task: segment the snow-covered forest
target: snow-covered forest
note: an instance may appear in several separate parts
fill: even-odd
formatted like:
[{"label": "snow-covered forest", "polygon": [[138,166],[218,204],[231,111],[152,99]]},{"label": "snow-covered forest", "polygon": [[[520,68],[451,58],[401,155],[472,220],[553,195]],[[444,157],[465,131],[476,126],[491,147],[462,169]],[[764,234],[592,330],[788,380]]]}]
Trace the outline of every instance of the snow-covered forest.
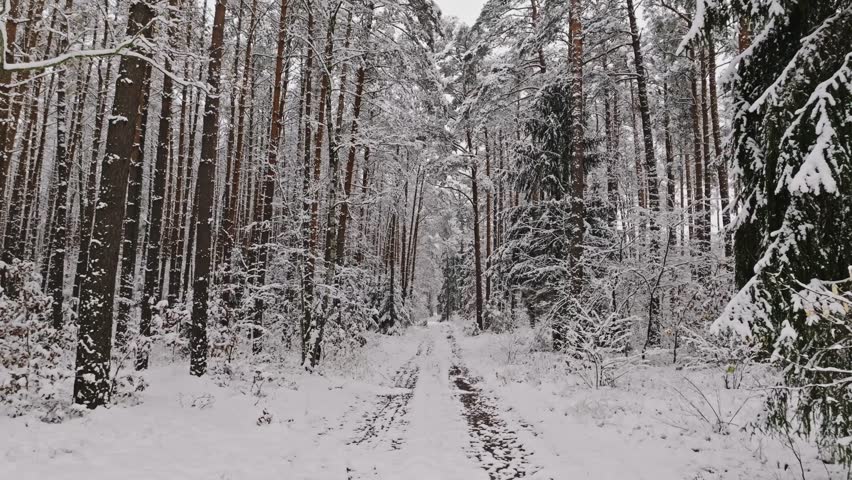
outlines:
[{"label": "snow-covered forest", "polygon": [[[852,0],[2,0],[0,24],[0,478],[5,479],[580,479],[851,479],[852,447]],[[458,3],[481,6],[479,14],[464,20],[441,11]]]}]

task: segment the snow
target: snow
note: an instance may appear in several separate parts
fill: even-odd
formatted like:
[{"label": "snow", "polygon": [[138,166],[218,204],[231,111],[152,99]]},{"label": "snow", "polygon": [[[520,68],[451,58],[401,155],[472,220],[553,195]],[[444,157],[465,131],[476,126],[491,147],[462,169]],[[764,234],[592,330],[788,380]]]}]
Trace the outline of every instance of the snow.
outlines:
[{"label": "snow", "polygon": [[[761,395],[754,389],[723,390],[720,369],[678,370],[671,366],[641,366],[621,377],[615,387],[592,390],[566,369],[565,359],[552,353],[530,351],[533,331],[466,337],[459,324],[431,323],[424,327],[413,327],[399,337],[369,335],[366,348],[324,363],[320,374],[305,373],[296,354],[274,364],[234,365],[234,371],[257,372],[249,375],[191,377],[182,363],[159,366],[144,374],[149,385],[136,402],[98,409],[60,424],[48,424],[31,417],[0,418],[0,478],[31,479],[260,479],[287,478],[312,480],[354,478],[428,480],[488,480],[485,468],[496,459],[482,455],[482,437],[474,441],[461,396],[477,394],[490,404],[505,431],[516,436],[526,458],[517,462],[531,479],[795,479],[788,466],[795,465],[794,455],[779,442],[752,434],[745,426],[761,409]],[[451,374],[458,366],[469,370],[474,392],[460,391]],[[816,460],[815,452],[801,446],[811,480],[827,472]],[[771,373],[756,368],[747,375],[749,386],[772,381]],[[712,408],[701,402],[699,391],[711,398]],[[713,407],[725,421],[734,416],[730,424],[715,421]]]},{"label": "snow", "polygon": [[[577,375],[568,373],[551,352],[523,353],[533,334],[529,330],[507,335],[484,334],[460,339],[463,351],[472,370],[481,375],[489,391],[500,399],[505,414],[519,429],[523,441],[533,453],[532,461],[543,466],[551,478],[626,479],[799,479],[793,468],[798,469],[794,453],[779,439],[763,437],[749,426],[762,410],[763,394],[759,386],[774,383],[774,374],[756,366],[748,370],[742,389],[730,390],[723,388],[724,368],[679,369],[673,366],[639,365],[617,380],[616,386],[594,390],[587,387]],[[798,443],[809,479],[828,478],[828,472],[840,472],[818,461],[816,449]],[[718,422],[715,411],[719,411],[722,422]],[[707,396],[709,404],[702,399],[702,394]]]},{"label": "snow", "polygon": [[705,21],[707,6],[706,4],[707,0],[698,0],[695,5],[695,12],[689,29],[682,39],[676,50],[676,55],[682,53],[683,49],[687,47],[689,43],[693,41],[705,28]]}]

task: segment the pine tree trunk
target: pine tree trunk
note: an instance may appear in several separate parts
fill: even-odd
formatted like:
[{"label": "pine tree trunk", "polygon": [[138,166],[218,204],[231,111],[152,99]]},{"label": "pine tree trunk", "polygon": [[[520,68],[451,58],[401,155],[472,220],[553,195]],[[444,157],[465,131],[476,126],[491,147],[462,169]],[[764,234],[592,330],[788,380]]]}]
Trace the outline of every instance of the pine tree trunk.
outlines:
[{"label": "pine tree trunk", "polygon": [[[97,185],[100,148],[102,141],[101,133],[104,129],[104,122],[106,118],[106,100],[107,94],[104,90],[105,85],[110,85],[112,72],[111,63],[98,60],[97,68],[98,72],[97,94],[98,100],[95,117],[92,150],[88,175],[85,206],[81,209],[80,229],[81,229],[79,250],[74,281],[73,297],[79,300],[81,284],[88,268],[89,251],[98,190]],[[102,63],[106,64],[106,75],[103,74]],[[106,33],[104,33],[104,43],[106,40]],[[79,308],[79,301],[76,307]]]},{"label": "pine tree trunk", "polygon": [[[356,75],[356,85],[354,95],[350,142],[344,176],[344,190],[338,222],[338,230],[336,236],[336,259],[339,264],[343,263],[345,256],[347,230],[350,212],[350,202],[356,155],[356,142],[359,132],[359,122],[362,108],[365,82],[366,78],[366,69],[365,60],[361,59]],[[367,16],[364,38],[364,43],[368,41],[372,25],[372,9]],[[366,176],[366,164],[363,172]]]},{"label": "pine tree trunk", "polygon": [[[152,174],[153,178],[149,202],[149,220],[147,248],[145,259],[144,279],[139,329],[140,341],[135,364],[137,370],[148,369],[153,305],[159,301],[160,293],[161,246],[166,238],[163,231],[164,221],[163,212],[166,195],[166,181],[172,153],[172,111],[174,90],[172,78],[166,74],[163,79],[160,116],[155,161]],[[169,4],[171,9],[170,20],[175,21],[175,12],[178,7],[178,0],[170,0]],[[171,64],[167,55],[164,66],[169,71]],[[172,27],[167,30],[170,37],[176,36]]]},{"label": "pine tree trunk", "polygon": [[[0,204],[5,204],[7,194],[6,190],[10,168],[12,163],[12,153],[15,138],[17,121],[14,108],[13,90],[10,86],[13,78],[11,71],[0,68]],[[8,18],[13,20],[4,22],[6,33],[4,40],[3,50],[6,54],[2,61],[10,63],[15,61],[14,54],[17,37],[18,23],[20,12],[20,0],[9,0],[6,4],[8,11]],[[3,256],[2,260],[8,263],[16,256],[10,250],[8,235],[3,242]],[[11,219],[11,214],[7,214],[6,220],[7,224]],[[3,217],[3,208],[0,206],[0,218]],[[23,72],[21,76],[26,79],[27,72]],[[14,184],[12,184],[11,192],[15,193]],[[10,209],[16,205],[10,202]],[[8,225],[5,225],[5,230],[8,231]]]},{"label": "pine tree trunk", "polygon": [[[198,172],[192,165],[195,155],[196,141],[199,123],[198,119],[200,115],[203,122],[203,115],[206,111],[199,115],[202,104],[199,91],[195,93],[195,112],[192,117],[189,133],[187,176],[185,181],[184,202],[184,214],[189,220],[183,233],[185,240],[182,244],[184,248],[183,261],[180,271],[181,287],[180,292],[182,301],[188,301],[189,287],[194,284],[190,279],[195,267],[194,258],[196,246],[195,238],[197,231],[197,223],[199,211],[196,193],[198,182]],[[214,183],[213,190],[215,193],[215,160],[214,163]],[[199,77],[201,77],[203,68],[199,68]],[[193,170],[195,170],[195,183],[192,177]],[[202,124],[202,144],[204,139],[203,126]]]},{"label": "pine tree trunk", "polygon": [[632,81],[629,86],[630,94],[630,104],[631,126],[633,144],[636,181],[637,203],[640,209],[645,210],[647,207],[647,199],[645,195],[645,190],[644,171],[642,161],[642,146],[637,125],[636,112],[637,108],[634,87]]},{"label": "pine tree trunk", "polygon": [[421,222],[421,216],[423,204],[425,175],[425,171],[421,175],[419,193],[415,198],[417,205],[417,210],[415,216],[412,238],[410,245],[411,254],[409,282],[409,288],[408,297],[412,299],[414,285],[416,261],[417,257],[417,250],[419,234],[419,230]]},{"label": "pine tree trunk", "polygon": [[312,126],[311,122],[313,94],[312,80],[314,55],[314,17],[311,3],[309,1],[307,10],[308,20],[308,41],[305,47],[306,51],[306,60],[302,74],[304,78],[304,108],[302,122],[304,126],[303,143],[302,223],[301,227],[303,244],[302,261],[302,304],[303,318],[300,326],[301,334],[301,360],[303,365],[309,363],[308,356],[310,328],[313,322],[315,258],[312,247],[311,234],[311,211],[312,207],[311,188],[313,183],[311,153]]},{"label": "pine tree trunk", "polygon": [[[134,135],[142,119],[145,97],[147,64],[138,58],[126,56],[121,58],[115,89],[115,99],[108,127],[105,160],[102,168],[99,200],[101,208],[96,209],[90,257],[90,274],[85,277],[82,284],[74,390],[74,402],[94,408],[107,402],[110,389],[109,378],[116,274],[118,269],[122,219],[124,212]],[[136,0],[131,4],[127,30],[128,36],[142,35],[150,37],[150,28],[143,28],[155,18],[152,6],[145,0]]]},{"label": "pine tree trunk", "polygon": [[230,264],[233,246],[240,243],[236,241],[237,233],[237,220],[236,215],[238,208],[237,196],[241,186],[241,171],[243,167],[243,163],[245,148],[245,129],[246,111],[248,106],[247,95],[254,97],[254,93],[249,84],[251,80],[253,71],[253,60],[252,55],[254,36],[255,13],[257,9],[257,0],[253,0],[250,17],[250,31],[247,37],[243,65],[243,74],[239,84],[239,105],[236,117],[236,140],[234,152],[232,178],[230,182],[226,179],[227,185],[225,194],[230,197],[227,201],[228,210],[226,213],[223,231],[225,235],[219,235],[223,241],[221,249],[224,254],[224,263]]},{"label": "pine tree trunk", "polygon": [[702,47],[700,58],[701,106],[701,110],[700,114],[702,122],[703,168],[703,196],[705,203],[703,209],[704,217],[703,222],[705,243],[703,245],[705,251],[709,251],[711,246],[711,234],[712,198],[711,149],[710,145],[711,137],[708,114],[709,114],[707,87],[706,79],[707,75],[707,67],[705,51]]},{"label": "pine tree trunk", "polygon": [[[569,22],[569,36],[571,41],[570,56],[570,68],[571,78],[570,89],[572,110],[571,127],[571,167],[570,171],[571,185],[571,213],[573,225],[570,246],[571,285],[569,286],[571,295],[577,298],[581,292],[584,284],[584,269],[582,265],[583,245],[585,230],[585,140],[583,74],[583,58],[584,46],[582,18],[583,7],[580,0],[570,0],[571,14]],[[565,334],[565,324],[557,321],[552,330],[553,347],[557,351],[564,349]]]},{"label": "pine tree trunk", "polygon": [[[237,88],[242,35],[238,34],[236,38],[236,45],[234,49],[232,74],[231,79],[233,85],[229,104],[230,119],[228,126],[228,136],[226,152],[226,169],[224,182],[225,184],[222,202],[222,219],[217,242],[217,255],[226,266],[230,267],[231,252],[229,251],[236,242],[233,236],[235,228],[234,224],[239,208],[238,201],[240,189],[238,184],[240,168],[235,165],[234,148],[236,138],[237,108],[236,102],[238,97],[237,90],[242,91],[241,87]],[[236,15],[237,19],[236,32],[242,32],[242,24],[243,0],[241,0]],[[226,272],[220,283],[227,284],[231,283],[230,274]],[[226,297],[230,295],[227,290]]]},{"label": "pine tree trunk", "polygon": [[116,319],[115,346],[123,351],[127,344],[130,315],[134,305],[135,282],[135,272],[139,247],[138,243],[139,231],[139,225],[143,219],[141,217],[142,187],[144,173],[143,162],[146,133],[147,133],[148,97],[150,90],[150,75],[151,67],[148,63],[145,78],[146,83],[141,118],[133,138],[134,149],[130,159],[131,164],[124,220],[124,237],[121,251],[120,284],[118,307]]},{"label": "pine tree trunk", "polygon": [[[281,83],[284,75],[287,40],[287,7],[288,1],[283,0],[279,18],[279,25],[272,100],[272,110],[270,120],[270,139],[267,148],[267,160],[264,171],[261,197],[263,230],[261,236],[259,256],[260,268],[258,286],[265,284],[268,265],[272,228],[273,202],[275,190],[278,158],[278,151],[281,141],[284,123],[283,111],[287,85]],[[253,335],[255,352],[259,352],[261,331],[257,329]],[[262,324],[263,309],[258,307],[256,314],[255,324]]]},{"label": "pine tree trunk", "polygon": [[[320,179],[322,160],[322,148],[324,144],[325,132],[329,129],[326,123],[330,118],[331,111],[330,107],[331,83],[329,67],[324,67],[322,71],[322,78],[320,90],[319,105],[317,112],[317,130],[315,134],[314,147],[313,177],[317,187]],[[311,371],[318,363],[321,356],[321,349],[326,317],[314,315],[307,327],[306,335],[308,352],[307,357],[307,363],[302,364]],[[311,205],[310,236],[310,246],[308,254],[312,257],[316,255],[319,239],[319,188],[312,193],[314,197]],[[324,65],[331,66],[333,57],[333,44],[337,10],[336,9],[329,19],[324,52]]]},{"label": "pine tree trunk", "polygon": [[[488,303],[491,297],[491,278],[489,273],[491,264],[492,248],[492,191],[490,187],[486,193],[486,205],[485,220],[486,224],[485,253],[486,263],[485,286],[485,302]],[[487,128],[484,129],[485,150],[486,170],[485,174],[489,181],[489,186],[493,186],[491,179],[491,148]]]},{"label": "pine tree trunk", "polygon": [[[180,295],[180,274],[183,257],[183,234],[185,230],[185,207],[186,201],[184,197],[185,186],[189,181],[188,173],[192,163],[187,154],[187,143],[191,142],[187,134],[191,103],[188,88],[184,85],[181,96],[181,112],[178,136],[178,150],[174,176],[170,182],[173,186],[173,201],[170,237],[170,261],[168,275],[168,304],[173,307],[177,304]],[[187,62],[184,69],[186,76],[191,75],[190,68]]]},{"label": "pine tree trunk", "polygon": [[[531,0],[531,19],[532,25],[534,30],[537,30],[539,21],[539,8],[537,0]],[[537,54],[537,58],[539,65],[539,70],[541,74],[545,74],[547,69],[546,63],[544,55],[542,46],[540,45],[536,49]]]},{"label": "pine tree trunk", "polygon": [[478,174],[478,167],[476,158],[474,152],[470,131],[467,131],[467,143],[468,151],[471,155],[470,161],[472,205],[473,210],[474,260],[475,302],[476,323],[479,330],[484,332],[485,328],[483,313],[482,266],[481,259],[480,219],[479,202],[478,182],[477,178]]},{"label": "pine tree trunk", "polygon": [[675,220],[674,214],[675,200],[674,156],[670,126],[668,83],[664,83],[664,116],[663,120],[664,124],[665,146],[665,164],[667,184],[666,209],[668,216],[667,240],[670,247],[675,245],[676,236],[673,224]]},{"label": "pine tree trunk", "polygon": [[196,217],[196,234],[197,238],[194,255],[192,314],[190,333],[190,349],[191,357],[190,374],[201,377],[206,371],[207,363],[207,312],[209,296],[208,292],[212,263],[211,242],[212,238],[213,202],[215,186],[215,163],[217,159],[219,116],[219,91],[221,66],[224,49],[223,45],[226,7],[226,0],[217,0],[215,8],[210,47],[207,80],[209,92],[206,96],[202,132],[201,158],[199,164],[195,190],[195,202],[198,213]]},{"label": "pine tree trunk", "polygon": [[711,23],[707,25],[706,32],[708,47],[709,92],[710,98],[710,109],[712,124],[712,133],[716,156],[715,160],[718,179],[722,213],[722,222],[719,229],[723,242],[725,254],[729,258],[732,254],[732,245],[730,236],[726,229],[730,227],[731,215],[727,164],[722,150],[720,126],[718,107],[718,95],[716,79],[716,52]]},{"label": "pine tree trunk", "polygon": [[[24,223],[22,230],[22,242],[29,247],[29,252],[24,254],[34,259],[36,258],[35,250],[37,241],[38,211],[38,194],[40,187],[40,180],[44,166],[43,156],[39,154],[40,150],[44,145],[36,145],[45,139],[45,128],[41,129],[42,137],[38,138],[38,142],[33,142],[33,138],[39,137],[38,119],[39,105],[38,99],[41,93],[42,79],[35,79],[32,96],[28,110],[28,119],[23,141],[19,148],[21,159],[29,164],[34,164],[33,171],[27,179],[25,203],[22,219]],[[63,118],[57,115],[57,132],[62,128],[63,138],[63,149],[67,149],[68,139],[73,138],[74,126],[73,121],[71,126],[72,136],[67,136],[67,121],[64,116],[67,109],[67,105],[62,105]],[[63,151],[62,161],[68,160],[68,165],[73,165],[74,152],[73,148],[67,160]],[[58,79],[59,86],[63,90],[67,89],[64,79]],[[80,95],[79,80],[78,82],[77,94],[78,100],[86,95]],[[66,102],[67,92],[63,91],[61,94]],[[43,119],[47,120],[47,114],[48,110],[44,110],[45,114]],[[68,173],[64,178],[67,183]],[[57,114],[59,113],[59,105],[57,105]],[[58,74],[61,78],[65,74]],[[59,146],[57,137],[57,150]]]},{"label": "pine tree trunk", "polygon": [[[694,173],[693,181],[694,205],[694,229],[695,239],[698,243],[701,249],[705,248],[704,245],[709,239],[705,237],[706,231],[704,209],[705,208],[703,183],[704,178],[702,156],[702,143],[699,111],[698,72],[693,63],[693,72],[691,80],[690,78],[691,90],[690,114],[692,121],[692,130]],[[689,175],[686,180],[689,181]]]},{"label": "pine tree trunk", "polygon": [[[0,69],[0,219],[4,218],[5,203],[7,198],[7,183],[12,162],[11,155],[12,146],[7,144],[6,140],[9,128],[12,128],[10,113],[12,72],[4,69]],[[18,22],[8,20],[5,24],[6,32],[5,58],[3,62],[14,62],[13,54],[14,50],[10,47],[15,44]],[[9,18],[17,18],[20,0],[8,0]],[[3,260],[7,261],[9,257],[4,256]],[[0,245],[4,245],[5,237]],[[3,223],[0,227],[6,227]]]},{"label": "pine tree trunk", "polygon": [[[56,212],[51,229],[50,252],[50,267],[48,275],[48,293],[52,299],[51,322],[54,328],[58,330],[63,327],[64,279],[64,270],[66,253],[67,219],[67,195],[69,167],[71,163],[67,155],[66,117],[66,85],[64,72],[59,72],[57,79],[57,93],[56,116],[57,120],[55,165],[57,181]],[[59,49],[63,50],[68,47],[65,40]],[[67,23],[63,22],[64,31],[69,34]],[[66,5],[66,11],[70,10],[70,0]]]}]

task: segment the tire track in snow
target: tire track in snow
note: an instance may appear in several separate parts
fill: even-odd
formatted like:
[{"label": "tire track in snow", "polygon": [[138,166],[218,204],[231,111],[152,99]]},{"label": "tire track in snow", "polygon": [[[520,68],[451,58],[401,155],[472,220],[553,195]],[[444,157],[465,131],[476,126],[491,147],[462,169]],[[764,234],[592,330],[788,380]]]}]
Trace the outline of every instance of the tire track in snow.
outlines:
[{"label": "tire track in snow", "polygon": [[452,334],[448,333],[447,338],[450,343],[455,363],[449,370],[449,379],[456,388],[458,397],[463,407],[463,416],[467,422],[471,438],[471,449],[469,453],[476,458],[492,480],[503,480],[527,478],[539,470],[530,464],[528,453],[516,434],[499,415],[495,400],[485,395],[476,385],[478,381],[461,362],[458,344]]},{"label": "tire track in snow", "polygon": [[408,404],[412,397],[420,372],[420,368],[417,364],[419,357],[431,353],[431,346],[424,342],[419,345],[416,354],[399,368],[392,377],[394,387],[403,391],[379,395],[379,399],[375,407],[364,416],[364,423],[355,431],[355,438],[347,444],[358,446],[365,445],[377,448],[383,445],[389,446],[391,450],[399,450],[403,444],[402,431],[408,423],[405,417],[408,410]]}]

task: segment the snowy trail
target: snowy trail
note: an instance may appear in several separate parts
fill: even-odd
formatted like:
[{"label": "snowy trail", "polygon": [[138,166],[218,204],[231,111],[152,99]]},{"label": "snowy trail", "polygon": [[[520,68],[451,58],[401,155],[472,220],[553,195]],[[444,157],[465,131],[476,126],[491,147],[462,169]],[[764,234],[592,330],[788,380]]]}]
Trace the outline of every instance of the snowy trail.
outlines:
[{"label": "snowy trail", "polygon": [[429,354],[430,348],[425,340],[419,346],[414,356],[396,371],[393,378],[393,385],[398,391],[380,394],[377,404],[374,409],[365,415],[363,425],[356,431],[356,437],[348,445],[367,445],[373,448],[379,448],[382,443],[389,444],[391,449],[397,450],[401,447],[403,440],[401,434],[407,423],[405,417],[408,410],[408,405],[413,395],[420,371],[420,367],[417,362],[418,358]]},{"label": "snowy trail", "polygon": [[531,465],[526,451],[513,428],[498,412],[497,401],[483,393],[464,365],[451,326],[444,324],[433,324],[417,333],[423,337],[416,355],[402,366],[394,376],[394,385],[399,391],[380,395],[374,410],[368,413],[350,446],[361,447],[365,460],[360,460],[355,449],[347,473],[349,479],[392,479],[399,478],[432,479],[477,479],[502,480],[530,478],[539,470]]},{"label": "snowy trail", "polygon": [[452,351],[446,339],[446,332],[440,327],[432,326],[425,328],[417,328],[410,334],[418,336],[420,342],[417,354],[402,366],[394,376],[394,385],[400,390],[389,394],[380,394],[375,407],[366,417],[364,423],[356,429],[355,440],[349,443],[347,479],[392,479],[405,478],[409,480],[485,480],[489,477],[469,454],[468,430],[448,376],[451,366]]},{"label": "snowy trail", "polygon": [[516,431],[509,427],[505,419],[500,417],[496,404],[496,400],[488,397],[476,386],[478,379],[472,377],[467,367],[463,365],[458,345],[452,333],[448,333],[446,337],[450,344],[454,363],[449,372],[451,380],[458,390],[457,394],[464,408],[464,416],[468,424],[472,440],[472,453],[487,472],[491,480],[505,480],[527,478],[538,470],[530,465],[528,452],[518,438]]}]

